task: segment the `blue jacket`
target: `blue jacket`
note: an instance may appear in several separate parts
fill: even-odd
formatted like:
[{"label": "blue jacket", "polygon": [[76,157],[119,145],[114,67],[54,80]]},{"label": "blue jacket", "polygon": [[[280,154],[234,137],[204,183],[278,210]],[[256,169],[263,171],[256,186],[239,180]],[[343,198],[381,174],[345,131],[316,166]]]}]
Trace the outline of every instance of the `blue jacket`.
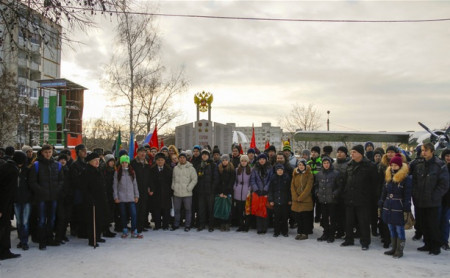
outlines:
[{"label": "blue jacket", "polygon": [[385,173],[385,182],[379,203],[380,207],[382,207],[382,218],[384,223],[401,226],[405,226],[403,212],[407,212],[411,211],[411,202],[412,180],[408,173],[409,171],[407,163],[403,163],[402,168],[392,176],[391,167],[388,167]]}]

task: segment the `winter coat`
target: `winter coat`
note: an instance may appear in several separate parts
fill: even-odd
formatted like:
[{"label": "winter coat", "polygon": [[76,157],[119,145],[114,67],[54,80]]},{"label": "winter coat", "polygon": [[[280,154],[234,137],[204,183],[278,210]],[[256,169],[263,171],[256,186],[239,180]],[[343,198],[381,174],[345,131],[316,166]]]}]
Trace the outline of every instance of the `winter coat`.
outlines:
[{"label": "winter coat", "polygon": [[449,173],[446,165],[436,157],[432,157],[430,160],[419,163],[415,166],[413,173],[413,189],[412,193],[415,206],[422,208],[440,207],[442,202],[442,198],[447,192],[449,188]]},{"label": "winter coat", "polygon": [[186,162],[186,164],[182,165],[179,163],[173,170],[172,183],[171,187],[174,192],[174,196],[179,197],[188,197],[192,196],[193,192],[198,180],[197,173],[195,169],[190,162]]},{"label": "winter coat", "polygon": [[135,202],[135,198],[139,198],[139,193],[136,178],[132,178],[129,174],[128,170],[122,169],[122,176],[120,182],[118,179],[118,175],[119,171],[115,171],[114,175],[113,192],[114,200],[118,199],[122,203],[131,202]]},{"label": "winter coat", "polygon": [[0,165],[0,213],[2,213],[2,217],[0,219],[0,233],[2,227],[6,227],[6,225],[9,225],[11,215],[13,214],[13,204],[18,184],[19,169],[14,161],[9,160],[4,163]]},{"label": "winter coat", "polygon": [[326,169],[322,168],[322,170],[316,175],[315,180],[314,191],[318,199],[321,204],[337,203],[340,194],[342,190],[343,182],[341,174],[333,168],[333,165],[330,165],[330,168],[326,170]]},{"label": "winter coat", "polygon": [[353,160],[349,163],[346,171],[344,192],[343,195],[346,206],[370,206],[371,202],[373,199],[375,194],[377,183],[377,171],[375,165],[371,161],[364,157],[359,163]]},{"label": "winter coat", "polygon": [[311,167],[311,171],[315,176],[321,169],[322,165],[322,161],[321,157],[316,157],[318,158],[311,158],[311,159],[307,161],[307,165]]},{"label": "winter coat", "polygon": [[171,167],[165,164],[160,172],[158,167],[155,163],[150,169],[150,190],[153,194],[151,200],[151,205],[154,210],[159,209],[170,209],[172,206],[172,201],[171,199],[173,195],[172,184],[172,179],[173,171]]},{"label": "winter coat", "polygon": [[52,158],[48,160],[42,157],[40,157],[30,169],[29,174],[29,180],[30,186],[34,194],[34,201],[38,202],[47,201],[56,201],[60,195],[60,191],[62,190],[64,180],[64,176],[61,164],[55,162]]},{"label": "winter coat", "polygon": [[334,169],[338,171],[339,171],[340,174],[345,174],[346,170],[348,166],[348,163],[352,160],[348,157],[345,158],[347,159],[338,159],[337,158],[336,163],[333,164]]},{"label": "winter coat", "polygon": [[242,169],[241,173],[239,175],[239,167],[235,170],[236,174],[236,177],[234,187],[233,186],[234,192],[234,200],[241,201],[245,201],[249,192],[251,191],[250,179],[251,175],[251,169],[249,174],[246,168]]},{"label": "winter coat", "polygon": [[236,168],[240,165],[240,157],[241,157],[240,155],[236,157],[233,157],[231,154],[230,158],[231,157],[230,161],[235,169]]},{"label": "winter coat", "polygon": [[307,166],[305,172],[299,172],[298,168],[294,170],[292,179],[291,183],[291,187],[292,205],[291,210],[295,212],[312,211],[313,209],[312,190],[314,181],[314,177],[311,171],[310,166]]},{"label": "winter coat", "polygon": [[19,168],[19,181],[18,186],[17,188],[14,202],[17,203],[21,204],[30,203],[32,200],[32,193],[31,188],[29,182],[29,174],[30,168],[24,166],[21,168]]},{"label": "winter coat", "polygon": [[134,170],[137,183],[139,192],[141,197],[148,196],[147,191],[148,193],[149,184],[150,166],[147,161],[144,161],[144,163],[140,162],[136,159],[133,159],[130,163],[130,164],[133,169]]},{"label": "winter coat", "polygon": [[207,160],[206,162],[202,161],[198,167],[197,170],[198,179],[196,187],[196,192],[201,195],[207,195],[214,194],[214,187],[215,163],[211,160]]},{"label": "winter coat", "polygon": [[260,196],[264,196],[268,194],[269,187],[271,178],[273,174],[273,172],[270,164],[266,162],[266,164],[262,166],[258,163],[256,164],[251,173],[250,182],[252,189],[252,191],[257,193]]},{"label": "winter coat", "polygon": [[82,172],[86,169],[87,165],[86,163],[79,158],[75,161],[75,162],[71,164],[69,168],[70,178],[70,187],[69,196],[73,196],[74,200],[74,204],[78,204],[82,203],[82,197],[80,189],[81,185],[81,176]]},{"label": "winter coat", "polygon": [[291,202],[292,197],[291,196],[291,180],[288,175],[285,172],[282,176],[276,175],[272,176],[271,181],[269,186],[268,201],[270,202],[274,202],[276,206],[277,205],[286,205],[290,202]]},{"label": "winter coat", "polygon": [[218,195],[218,194],[231,195],[233,194],[233,186],[235,182],[236,174],[235,170],[232,164],[229,161],[229,164],[225,168],[222,163],[216,168],[216,173],[217,177],[215,187],[215,194]]},{"label": "winter coat", "polygon": [[101,227],[106,223],[106,219],[110,218],[107,203],[105,180],[103,172],[100,168],[96,168],[88,164],[85,170],[82,174],[81,178],[82,184],[82,191],[84,203],[86,205],[90,208],[88,212],[92,212],[92,207],[95,206],[95,211],[96,223],[97,227]]},{"label": "winter coat", "polygon": [[388,167],[385,173],[385,183],[379,203],[379,206],[382,207],[382,218],[385,223],[399,226],[403,226],[405,225],[403,213],[411,211],[411,201],[412,181],[409,175],[409,169],[407,164],[403,163],[402,167],[392,176],[391,167]]},{"label": "winter coat", "polygon": [[114,195],[113,190],[114,178],[115,170],[113,167],[109,167],[108,164],[103,171],[104,171],[105,185],[108,202],[114,201]]},{"label": "winter coat", "polygon": [[[450,186],[449,189],[448,189],[446,194],[443,196],[442,201],[442,207],[450,207]],[[447,166],[449,174],[450,174],[450,164],[447,164]],[[450,184],[450,178],[449,180],[449,186]]]}]

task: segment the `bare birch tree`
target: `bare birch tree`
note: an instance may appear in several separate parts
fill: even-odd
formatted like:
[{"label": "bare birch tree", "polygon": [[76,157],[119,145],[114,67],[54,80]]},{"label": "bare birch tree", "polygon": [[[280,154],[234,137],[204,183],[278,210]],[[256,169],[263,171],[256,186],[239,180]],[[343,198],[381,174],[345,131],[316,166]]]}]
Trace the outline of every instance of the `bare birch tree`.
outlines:
[{"label": "bare birch tree", "polygon": [[124,99],[129,110],[129,130],[136,133],[149,131],[151,126],[157,119],[159,128],[172,121],[177,116],[169,107],[174,96],[184,91],[187,86],[182,70],[166,79],[165,75],[166,69],[161,64],[159,59],[160,41],[157,28],[154,24],[152,16],[144,16],[128,14],[128,8],[123,1],[119,8],[122,12],[118,17],[116,52],[106,70],[108,77],[105,82],[111,91],[113,100]]}]

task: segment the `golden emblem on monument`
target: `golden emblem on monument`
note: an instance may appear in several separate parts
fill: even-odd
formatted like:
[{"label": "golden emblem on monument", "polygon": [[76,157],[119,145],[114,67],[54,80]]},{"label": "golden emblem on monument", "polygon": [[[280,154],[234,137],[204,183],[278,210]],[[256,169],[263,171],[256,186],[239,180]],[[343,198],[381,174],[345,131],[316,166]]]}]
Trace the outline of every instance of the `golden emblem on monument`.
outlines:
[{"label": "golden emblem on monument", "polygon": [[200,112],[205,112],[209,110],[213,101],[213,96],[211,93],[203,91],[203,92],[195,94],[194,97],[194,102],[197,106]]}]

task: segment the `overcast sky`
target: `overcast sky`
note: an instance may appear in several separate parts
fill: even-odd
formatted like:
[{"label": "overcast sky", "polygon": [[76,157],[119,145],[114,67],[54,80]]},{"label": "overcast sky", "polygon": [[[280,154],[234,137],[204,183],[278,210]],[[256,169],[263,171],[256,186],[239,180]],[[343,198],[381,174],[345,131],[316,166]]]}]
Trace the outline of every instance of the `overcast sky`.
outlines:
[{"label": "overcast sky", "polygon": [[[162,41],[162,61],[169,68],[176,70],[183,66],[190,85],[187,93],[175,99],[174,107],[183,115],[177,120],[178,124],[195,121],[196,113],[192,95],[204,90],[214,94],[212,116],[214,121],[223,123],[234,122],[241,126],[271,122],[276,126],[281,115],[286,114],[294,103],[307,105],[313,103],[323,114],[322,130],[326,130],[326,111],[330,110],[330,130],[389,131],[422,130],[416,122],[421,121],[433,128],[442,128],[450,119],[450,21],[423,23],[340,23],[255,21],[162,17],[156,17]],[[221,1],[166,1],[160,2],[144,1],[158,7],[157,12],[163,13],[270,18],[384,20],[450,18],[450,2],[432,1],[410,2],[313,1],[309,2],[299,1],[273,2],[261,1],[243,2]],[[86,33],[76,32],[72,36],[84,44],[71,48],[63,47],[62,76],[86,86],[84,119],[103,117],[123,117],[123,112],[113,108],[108,95],[101,86],[102,69],[109,61],[114,48],[114,17],[99,18],[99,27]]]}]

